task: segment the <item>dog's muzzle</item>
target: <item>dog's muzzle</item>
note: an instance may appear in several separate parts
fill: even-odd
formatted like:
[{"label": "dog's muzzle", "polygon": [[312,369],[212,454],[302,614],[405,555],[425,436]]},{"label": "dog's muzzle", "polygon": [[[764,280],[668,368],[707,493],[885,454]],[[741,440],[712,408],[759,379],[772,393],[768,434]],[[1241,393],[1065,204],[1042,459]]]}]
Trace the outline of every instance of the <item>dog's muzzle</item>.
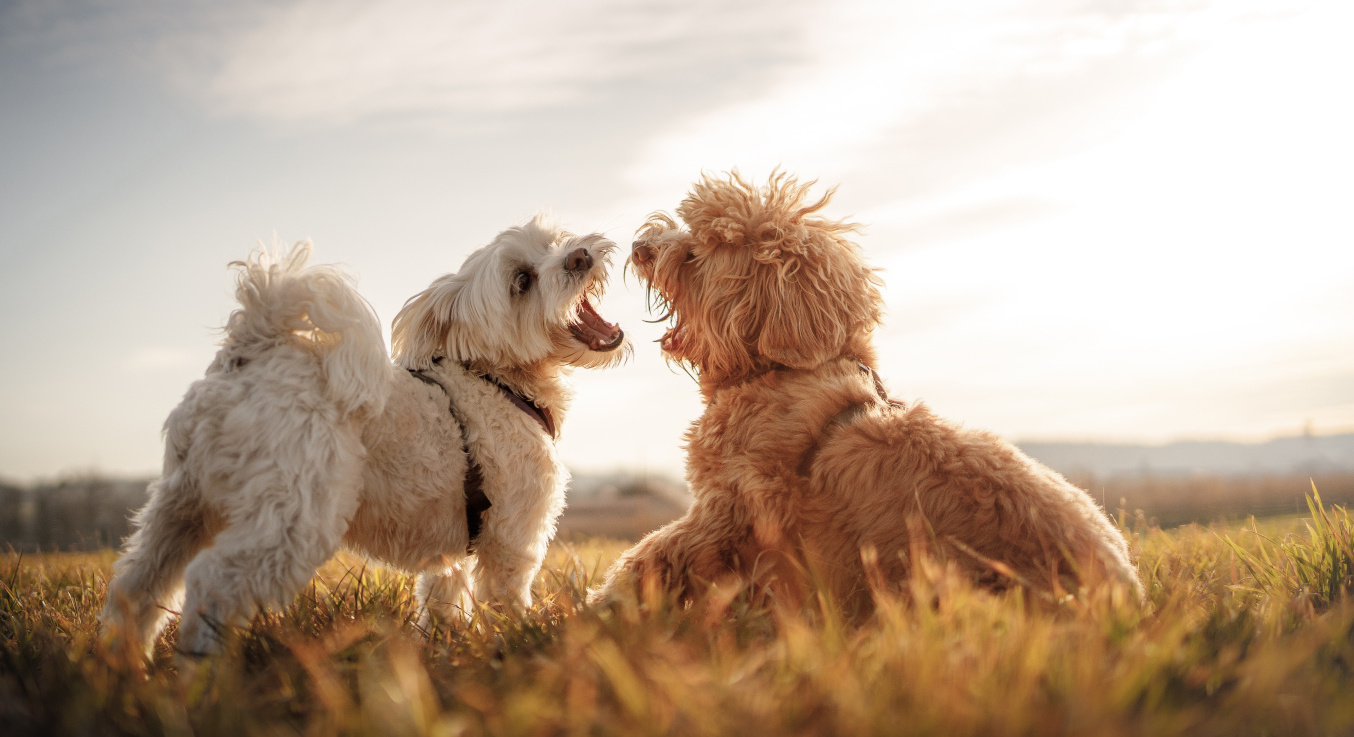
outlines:
[{"label": "dog's muzzle", "polygon": [[590,270],[594,263],[594,259],[591,253],[585,248],[580,247],[569,253],[565,258],[563,266],[566,271],[573,272],[580,272]]},{"label": "dog's muzzle", "polygon": [[651,246],[641,241],[637,241],[633,243],[630,260],[637,265],[644,265],[653,260],[655,249]]}]

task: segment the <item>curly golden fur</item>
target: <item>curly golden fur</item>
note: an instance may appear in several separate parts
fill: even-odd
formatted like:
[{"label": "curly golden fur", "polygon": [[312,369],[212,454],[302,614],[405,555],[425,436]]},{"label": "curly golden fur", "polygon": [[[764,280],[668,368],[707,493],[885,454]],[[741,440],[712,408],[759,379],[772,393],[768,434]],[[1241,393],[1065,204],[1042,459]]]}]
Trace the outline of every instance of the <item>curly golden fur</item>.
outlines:
[{"label": "curly golden fur", "polygon": [[665,308],[672,325],[661,341],[664,354],[697,374],[706,410],[687,432],[687,476],[695,501],[686,516],[644,538],[614,565],[592,600],[603,601],[648,582],[695,601],[713,584],[732,585],[792,606],[802,602],[816,580],[850,610],[866,611],[879,587],[899,589],[920,550],[947,559],[979,583],[997,589],[1019,584],[1039,592],[1060,593],[1108,579],[1141,591],[1124,537],[1086,493],[992,434],[962,428],[934,416],[926,407],[889,401],[877,376],[872,334],[882,315],[881,281],[848,237],[855,226],[818,215],[833,193],[807,203],[808,185],[778,173],[761,189],[734,175],[702,178],[676,211],[685,228],[663,213],[653,215],[638,235],[629,263]]}]

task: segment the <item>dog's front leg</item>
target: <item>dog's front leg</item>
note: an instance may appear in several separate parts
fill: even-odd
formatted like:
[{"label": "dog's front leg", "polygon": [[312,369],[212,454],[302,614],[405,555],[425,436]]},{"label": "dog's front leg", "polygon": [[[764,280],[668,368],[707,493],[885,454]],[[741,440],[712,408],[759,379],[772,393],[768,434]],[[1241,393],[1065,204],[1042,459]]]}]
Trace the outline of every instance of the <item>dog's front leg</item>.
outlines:
[{"label": "dog's front leg", "polygon": [[475,556],[462,560],[450,567],[420,574],[416,588],[416,597],[419,604],[418,626],[429,636],[436,624],[450,624],[457,621],[468,622],[474,615],[473,583],[472,570],[476,563]]},{"label": "dog's front leg", "polygon": [[530,476],[530,466],[514,469],[521,475],[517,478],[508,477],[492,487],[510,490],[491,498],[494,504],[483,517],[483,527],[476,543],[476,560],[473,589],[475,602],[503,610],[525,612],[532,604],[531,585],[544,560],[547,549],[554,533],[554,523],[563,507],[563,488],[542,487],[541,480],[553,478],[545,472]]},{"label": "dog's front leg", "polygon": [[532,601],[530,586],[543,561],[544,555],[544,545],[539,553],[532,547],[523,548],[509,545],[486,534],[479,547],[474,575],[473,589],[475,601],[520,612],[530,608]]},{"label": "dog's front leg", "polygon": [[677,574],[685,569],[677,561],[677,553],[684,547],[685,518],[669,524],[651,533],[624,553],[606,572],[602,586],[589,592],[588,603],[595,606],[602,605],[628,597],[638,596],[646,586],[674,592],[680,597],[685,591],[685,583]]},{"label": "dog's front leg", "polygon": [[623,554],[607,572],[602,587],[589,593],[588,600],[591,605],[604,604],[628,596],[642,595],[646,588],[668,593],[680,601],[690,602],[700,598],[711,584],[740,585],[749,565],[755,566],[757,554],[752,528],[746,508],[729,493],[711,493],[704,495],[689,509],[687,515],[650,534]]}]

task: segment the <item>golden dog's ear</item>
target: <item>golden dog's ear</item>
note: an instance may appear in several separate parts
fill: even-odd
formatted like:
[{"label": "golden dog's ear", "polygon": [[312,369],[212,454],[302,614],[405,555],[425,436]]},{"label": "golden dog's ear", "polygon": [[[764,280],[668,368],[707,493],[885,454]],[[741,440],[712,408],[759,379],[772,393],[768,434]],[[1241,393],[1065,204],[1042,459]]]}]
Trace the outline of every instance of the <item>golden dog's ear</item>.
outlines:
[{"label": "golden dog's ear", "polygon": [[757,255],[758,264],[750,283],[749,300],[762,315],[761,327],[755,342],[757,352],[766,358],[790,368],[810,369],[839,356],[853,338],[860,337],[868,341],[870,333],[880,320],[882,309],[878,278],[861,258],[855,245],[828,232],[822,232],[792,249],[776,248],[774,253]]}]

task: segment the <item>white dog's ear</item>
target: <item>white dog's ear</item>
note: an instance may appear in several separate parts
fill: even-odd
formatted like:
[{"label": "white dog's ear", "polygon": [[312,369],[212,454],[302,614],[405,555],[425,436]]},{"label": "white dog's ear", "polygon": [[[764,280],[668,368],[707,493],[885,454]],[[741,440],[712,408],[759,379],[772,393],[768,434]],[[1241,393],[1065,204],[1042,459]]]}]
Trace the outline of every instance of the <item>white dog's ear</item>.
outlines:
[{"label": "white dog's ear", "polygon": [[425,369],[431,367],[435,358],[447,355],[449,333],[452,328],[454,312],[461,285],[453,273],[437,278],[429,288],[410,298],[392,322],[391,346],[394,360],[403,367],[411,369]]}]

